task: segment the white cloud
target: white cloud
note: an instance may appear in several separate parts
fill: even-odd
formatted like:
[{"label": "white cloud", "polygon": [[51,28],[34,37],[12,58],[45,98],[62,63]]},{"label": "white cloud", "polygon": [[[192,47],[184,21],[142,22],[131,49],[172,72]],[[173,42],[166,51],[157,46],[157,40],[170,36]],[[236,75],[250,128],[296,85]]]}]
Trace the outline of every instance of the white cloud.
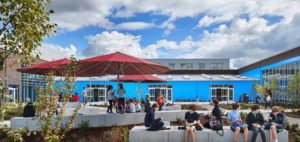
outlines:
[{"label": "white cloud", "polygon": [[93,36],[89,36],[88,39],[88,47],[81,51],[81,54],[86,57],[96,56],[114,52],[118,51],[121,52],[135,56],[140,57],[144,57],[142,49],[139,43],[141,39],[141,37],[139,36],[135,36],[133,35],[120,33],[116,31],[108,32],[106,31],[99,34]]},{"label": "white cloud", "polygon": [[[115,31],[109,32],[103,32],[97,35],[88,37],[88,47],[82,51],[82,56],[93,56],[118,51],[141,57],[150,58],[166,58],[170,57],[197,58],[232,58],[233,66],[235,68],[250,62],[256,61],[284,50],[298,46],[300,43],[299,31],[300,33],[300,8],[300,1],[292,0],[256,0],[250,1],[228,0],[224,1],[220,0],[199,1],[189,0],[167,0],[163,1],[151,0],[112,0],[108,1],[88,0],[83,2],[80,0],[54,0],[51,6],[56,12],[51,19],[58,23],[59,27],[70,31],[93,25],[109,29],[119,29],[134,30],[157,27],[163,28],[166,35],[171,33],[176,27],[174,23],[177,19],[185,17],[190,17],[194,18],[200,15],[206,15],[199,20],[197,27],[206,27],[216,23],[221,25],[211,31],[204,31],[200,39],[195,39],[188,37],[181,41],[173,41],[162,39],[143,48],[139,43],[142,37]],[[142,22],[142,21],[122,23],[117,25],[108,19],[112,17],[132,17],[140,13],[148,13],[154,15],[162,15],[168,18],[161,23],[155,23],[157,26]],[[281,21],[275,24],[271,24],[262,16],[271,16],[282,17]],[[229,21],[230,25],[226,25],[221,23]]]},{"label": "white cloud", "polygon": [[230,20],[233,19],[233,15],[228,14],[228,15],[217,16],[215,17],[209,16],[205,16],[199,21],[197,26],[200,27],[205,27],[209,26],[214,23],[216,23],[225,22]]},{"label": "white cloud", "polygon": [[120,24],[119,24],[115,27],[116,29],[127,30],[139,30],[151,28],[156,26],[156,25],[152,23],[140,22],[125,22]]},{"label": "white cloud", "polygon": [[282,23],[275,26],[267,24],[267,21],[262,18],[250,18],[250,20],[240,19],[235,19],[229,28],[225,25],[221,25],[213,32],[205,31],[202,39],[193,39],[189,37],[180,42],[162,40],[158,41],[154,44],[152,44],[145,48],[150,50],[153,57],[160,58],[176,57],[179,58],[231,58],[232,68],[237,68],[256,61],[277,54],[282,51],[296,47],[300,45],[300,35],[298,34],[300,31],[300,14],[295,16],[290,23]]},{"label": "white cloud", "polygon": [[51,18],[54,22],[58,23],[58,26],[64,29],[71,31],[92,25],[102,27],[106,29],[111,29],[115,26],[109,19],[109,17],[132,17],[139,13],[148,13],[158,15],[168,16],[168,19],[162,23],[161,27],[165,28],[165,34],[169,34],[176,26],[172,23],[179,18],[188,17],[195,17],[201,14],[205,14],[207,16],[200,19],[199,26],[209,26],[210,24],[222,22],[238,18],[241,15],[248,15],[251,17],[258,17],[268,15],[282,16],[286,22],[291,21],[292,17],[297,13],[299,13],[300,1],[290,0],[256,0],[250,1],[228,0],[224,1],[220,0],[198,1],[192,0],[167,0],[163,1],[151,0],[111,0],[107,1],[91,0],[85,0],[84,2],[81,0],[53,0],[52,4],[48,7],[54,9],[55,13]]},{"label": "white cloud", "polygon": [[49,61],[64,58],[68,58],[72,56],[72,55],[76,56],[77,48],[73,45],[72,44],[67,47],[63,47],[59,45],[55,44],[41,43],[43,44],[39,47],[38,47],[37,51],[40,52],[40,57],[41,59]]}]

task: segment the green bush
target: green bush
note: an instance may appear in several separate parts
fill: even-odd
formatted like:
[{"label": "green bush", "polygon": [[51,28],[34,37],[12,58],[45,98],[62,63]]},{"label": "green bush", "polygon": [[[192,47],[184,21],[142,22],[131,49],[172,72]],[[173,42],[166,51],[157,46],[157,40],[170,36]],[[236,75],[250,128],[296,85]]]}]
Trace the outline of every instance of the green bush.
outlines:
[{"label": "green bush", "polygon": [[90,127],[88,119],[87,121],[81,121],[81,122],[78,127],[79,128],[79,132],[82,133],[86,132]]},{"label": "green bush", "polygon": [[23,106],[20,102],[19,104],[17,103],[4,103],[3,110],[4,120],[9,120],[14,117],[22,116],[24,107]]},{"label": "green bush", "polygon": [[176,119],[176,124],[178,125],[182,125],[182,119],[178,117]]},{"label": "green bush", "polygon": [[300,142],[300,135],[295,135],[295,136],[294,139],[295,137],[295,142]]}]

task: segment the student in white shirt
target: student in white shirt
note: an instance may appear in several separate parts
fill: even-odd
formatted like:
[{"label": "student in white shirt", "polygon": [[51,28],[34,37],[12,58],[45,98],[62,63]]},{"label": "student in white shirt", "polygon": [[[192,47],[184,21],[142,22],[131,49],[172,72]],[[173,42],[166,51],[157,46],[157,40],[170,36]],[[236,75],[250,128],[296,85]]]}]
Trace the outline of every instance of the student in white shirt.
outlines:
[{"label": "student in white shirt", "polygon": [[135,105],[136,111],[137,112],[141,112],[141,106],[140,102],[137,102],[136,107]]},{"label": "student in white shirt", "polygon": [[130,100],[129,108],[131,113],[135,113],[136,112],[136,108],[135,105],[131,99]]}]

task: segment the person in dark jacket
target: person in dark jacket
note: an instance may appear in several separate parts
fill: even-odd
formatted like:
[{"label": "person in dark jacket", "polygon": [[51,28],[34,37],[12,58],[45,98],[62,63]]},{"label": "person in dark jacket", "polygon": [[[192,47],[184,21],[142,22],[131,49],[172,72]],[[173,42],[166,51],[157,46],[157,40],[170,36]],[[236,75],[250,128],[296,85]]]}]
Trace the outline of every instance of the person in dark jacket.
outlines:
[{"label": "person in dark jacket", "polygon": [[212,118],[213,120],[213,117],[217,120],[221,122],[222,122],[222,111],[219,106],[219,101],[216,99],[214,99],[213,102],[214,108],[212,110],[211,115],[210,115],[205,118],[209,121],[208,122],[204,123],[204,127],[206,128],[210,128],[210,126],[209,122]]},{"label": "person in dark jacket", "polygon": [[284,127],[285,116],[284,114],[280,112],[280,108],[276,106],[273,106],[272,108],[272,112],[270,113],[269,120],[269,124],[264,128],[267,130],[269,130],[269,138],[270,142],[278,142],[278,140],[277,133],[283,131]]},{"label": "person in dark jacket", "polygon": [[252,111],[247,115],[247,119],[246,120],[248,125],[248,129],[253,131],[252,142],[255,142],[256,140],[256,138],[257,136],[259,132],[262,138],[263,142],[266,142],[266,139],[264,131],[262,127],[264,123],[264,118],[262,114],[260,112],[260,106],[256,104],[254,104],[251,108]]},{"label": "person in dark jacket", "polygon": [[144,103],[145,108],[145,112],[147,112],[149,109],[151,104],[150,103],[150,94],[147,94],[146,96],[145,105]]},{"label": "person in dark jacket", "polygon": [[34,107],[32,102],[28,102],[28,104],[24,107],[23,116],[24,117],[34,117],[36,112],[35,109],[35,107]]},{"label": "person in dark jacket", "polygon": [[152,107],[149,108],[146,113],[144,120],[144,124],[148,131],[155,131],[159,130],[163,128],[164,124],[161,120],[163,119],[161,118],[159,118],[155,119],[155,109],[158,107],[157,104],[153,104]]}]

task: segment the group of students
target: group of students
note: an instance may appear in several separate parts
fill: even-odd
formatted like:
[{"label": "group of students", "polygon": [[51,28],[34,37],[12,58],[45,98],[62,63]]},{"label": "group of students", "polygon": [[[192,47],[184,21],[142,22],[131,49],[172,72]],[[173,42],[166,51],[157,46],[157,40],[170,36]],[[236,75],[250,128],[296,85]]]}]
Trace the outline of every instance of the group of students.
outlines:
[{"label": "group of students", "polygon": [[240,108],[239,104],[233,104],[233,110],[228,113],[228,115],[227,119],[230,123],[231,130],[234,131],[234,142],[237,142],[239,134],[244,132],[244,141],[246,142],[248,139],[248,130],[249,130],[253,131],[252,142],[255,142],[256,139],[258,134],[260,134],[262,138],[263,142],[266,142],[266,137],[264,131],[264,130],[268,130],[270,131],[269,136],[269,141],[272,142],[278,142],[278,140],[277,133],[283,131],[284,127],[285,119],[285,115],[281,112],[279,107],[275,106],[272,107],[272,111],[269,116],[268,121],[265,121],[264,117],[260,111],[260,106],[256,104],[252,105],[251,110],[251,112],[247,114],[246,122],[243,122],[241,118],[240,113],[238,112]]},{"label": "group of students", "polygon": [[[240,107],[238,103],[232,105],[233,109],[227,114],[227,123],[229,123],[231,129],[234,133],[233,138],[233,142],[237,142],[239,137],[240,133],[244,133],[244,141],[247,142],[248,140],[248,130],[253,131],[252,142],[255,142],[258,134],[260,134],[262,138],[263,142],[266,142],[266,138],[264,130],[270,131],[269,136],[269,142],[278,142],[278,138],[277,133],[283,131],[284,127],[285,119],[285,115],[281,112],[279,107],[273,106],[272,111],[269,116],[268,121],[265,121],[264,117],[260,112],[260,106],[256,104],[252,105],[251,110],[248,114],[245,123],[241,118],[239,111]],[[211,114],[206,116],[206,123],[202,126],[200,122],[200,115],[196,111],[196,105],[189,105],[189,111],[185,113],[185,118],[184,127],[179,127],[179,129],[185,129],[185,134],[184,141],[187,142],[189,137],[193,142],[195,142],[195,138],[194,133],[195,130],[202,130],[203,128],[207,128],[212,129],[217,131],[219,130],[223,130],[222,121],[222,111],[219,106],[219,100],[213,100],[214,107],[212,110]],[[163,129],[164,124],[162,120],[164,118],[159,118],[155,119],[155,110],[157,110],[158,105],[154,103],[146,113],[145,117],[144,122],[145,127],[150,131],[154,131]]]},{"label": "group of students", "polygon": [[[146,99],[144,100],[142,99],[139,101],[135,99],[126,99],[125,101],[124,95],[126,92],[122,84],[119,84],[118,87],[117,92],[114,89],[113,91],[113,86],[108,86],[107,91],[107,99],[109,103],[107,110],[108,113],[113,113],[112,109],[114,105],[115,107],[116,105],[116,112],[123,113],[129,113],[142,112],[146,112],[146,110],[148,110],[150,106],[150,95],[148,94],[146,95]],[[115,91],[116,92],[118,96],[118,99],[115,95]]]}]

